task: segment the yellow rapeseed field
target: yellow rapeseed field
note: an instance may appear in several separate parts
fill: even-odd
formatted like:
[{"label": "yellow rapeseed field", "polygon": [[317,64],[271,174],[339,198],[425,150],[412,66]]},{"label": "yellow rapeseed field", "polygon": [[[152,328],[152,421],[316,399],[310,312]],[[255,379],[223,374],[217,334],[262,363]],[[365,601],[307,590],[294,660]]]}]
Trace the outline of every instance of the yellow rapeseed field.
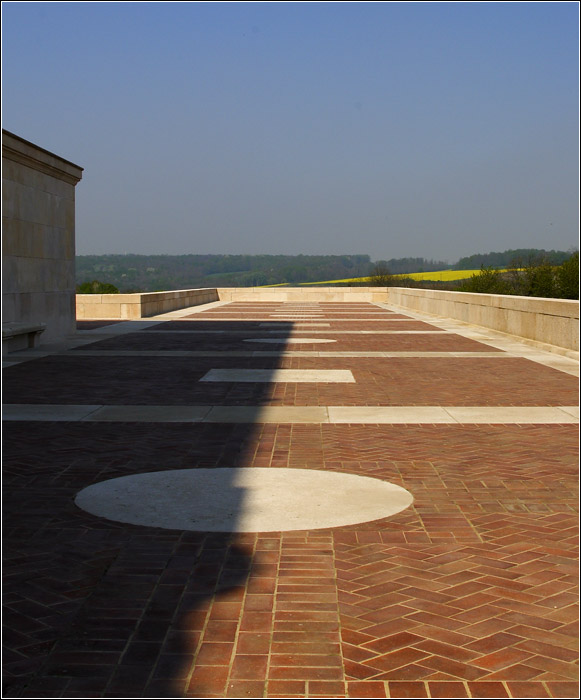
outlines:
[{"label": "yellow rapeseed field", "polygon": [[452,281],[470,278],[475,274],[479,274],[481,270],[444,270],[442,271],[437,271],[416,273],[412,273],[405,275],[394,275],[394,277],[408,277],[412,279],[420,281],[424,280],[428,281]]},{"label": "yellow rapeseed field", "polygon": [[353,278],[333,280],[305,283],[300,283],[300,286],[308,286],[316,285],[335,284],[346,283],[363,282],[368,281],[369,278],[363,277],[361,278]]},{"label": "yellow rapeseed field", "polygon": [[[447,270],[393,275],[394,278],[409,278],[419,281],[452,281],[470,278],[470,277],[481,272],[478,268],[473,270]],[[347,283],[364,283],[369,281],[370,277],[362,277],[358,278],[354,278],[305,283],[303,283],[299,286],[304,286]],[[506,270],[499,270],[503,272]]]},{"label": "yellow rapeseed field", "polygon": [[[442,281],[440,282],[454,281],[471,278],[474,275],[480,274],[481,269],[475,269],[471,270],[447,270],[401,274],[392,275],[395,278],[409,278],[418,281]],[[355,283],[363,283],[371,281],[369,277],[361,277],[359,278],[351,278],[330,280],[305,283],[300,283],[299,286],[331,285]],[[289,283],[281,283],[272,285],[261,285],[265,287],[287,286]],[[500,269],[499,272],[506,272],[506,269]]]}]

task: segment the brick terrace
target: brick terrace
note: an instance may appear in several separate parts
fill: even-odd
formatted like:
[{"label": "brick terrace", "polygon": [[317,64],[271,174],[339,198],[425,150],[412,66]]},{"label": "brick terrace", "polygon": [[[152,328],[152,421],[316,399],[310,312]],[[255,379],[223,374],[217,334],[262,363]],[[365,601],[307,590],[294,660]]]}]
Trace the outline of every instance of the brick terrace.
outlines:
[{"label": "brick terrace", "polygon": [[[408,425],[83,422],[44,421],[4,423],[5,697],[438,697],[577,697],[577,426],[573,424],[502,424]],[[570,374],[480,342],[372,304],[317,304],[296,311],[298,305],[226,303],[136,332],[108,336],[119,324],[84,322],[95,341],[70,352],[38,357],[6,369],[4,402],[35,404],[319,406],[571,406],[577,402],[577,380]],[[331,470],[371,476],[405,487],[415,496],[413,506],[390,518],[341,528],[244,534],[189,532],[140,527],[104,520],[77,509],[72,498],[85,486],[114,477],[164,469],[232,466]],[[350,369],[356,384],[198,384],[209,368]],[[336,338],[335,344],[254,345],[244,338],[277,337],[258,324],[276,322],[275,314],[301,317],[278,328],[278,336]],[[321,353],[383,351],[475,353],[479,356],[353,357]],[[179,349],[201,353],[186,357],[155,356],[156,351]],[[320,322],[330,327],[304,328],[301,324]]]}]

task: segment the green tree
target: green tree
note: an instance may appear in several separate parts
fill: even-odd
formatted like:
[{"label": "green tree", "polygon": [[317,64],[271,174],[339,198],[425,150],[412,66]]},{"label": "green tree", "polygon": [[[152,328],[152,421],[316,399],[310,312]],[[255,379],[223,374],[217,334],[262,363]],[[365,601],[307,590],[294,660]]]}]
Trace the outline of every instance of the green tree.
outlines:
[{"label": "green tree", "polygon": [[379,261],[373,267],[368,281],[369,286],[377,286],[381,287],[394,286],[394,279],[389,270],[387,264],[383,261]]},{"label": "green tree", "polygon": [[526,259],[514,258],[509,265],[507,277],[512,288],[512,293],[523,296],[554,298],[559,296],[556,285],[555,269],[546,255],[531,255]]},{"label": "green tree", "polygon": [[459,286],[459,290],[465,292],[499,294],[506,294],[511,293],[510,289],[501,272],[489,266],[487,267],[482,264],[480,272],[472,275],[472,277],[465,281]]},{"label": "green tree", "polygon": [[91,282],[87,282],[77,285],[76,292],[80,294],[115,294],[119,293],[119,289],[113,285],[108,283],[104,283],[94,280]]},{"label": "green tree", "polygon": [[577,251],[566,261],[555,270],[556,284],[560,297],[568,299],[579,299],[579,252]]}]

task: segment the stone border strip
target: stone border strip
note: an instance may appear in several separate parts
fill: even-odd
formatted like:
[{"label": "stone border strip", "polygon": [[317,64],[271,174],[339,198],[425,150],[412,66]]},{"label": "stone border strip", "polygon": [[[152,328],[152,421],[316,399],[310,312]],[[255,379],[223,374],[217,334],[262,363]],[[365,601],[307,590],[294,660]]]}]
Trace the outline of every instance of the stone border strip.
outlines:
[{"label": "stone border strip", "polygon": [[[196,335],[205,334],[213,334],[238,336],[243,335],[247,336],[253,333],[264,334],[278,334],[283,333],[288,335],[292,332],[293,335],[300,333],[318,334],[363,335],[383,335],[387,334],[404,335],[413,335],[454,334],[454,331],[442,330],[339,330],[328,329],[324,330],[304,329],[294,328],[294,326],[284,330],[262,330],[260,329],[252,330],[181,330],[163,329],[155,332],[159,333],[184,334]],[[144,329],[136,329],[133,331],[124,331],[125,333],[132,332],[142,332]],[[219,323],[227,323],[223,321]]]},{"label": "stone border strip", "polygon": [[337,339],[313,338],[280,337],[282,338],[245,338],[242,342],[251,343],[280,344],[317,344],[336,343]]},{"label": "stone border strip", "polygon": [[[266,314],[262,316],[241,316],[233,313],[227,318],[219,317],[216,315],[208,315],[199,320],[202,322],[209,322],[224,323],[233,322],[256,323],[254,322],[264,323],[265,319],[277,319],[276,321],[271,320],[270,323],[290,324],[299,326],[303,326],[311,322],[307,319],[314,318],[319,318],[328,325],[331,323],[375,323],[388,323],[392,324],[416,321],[416,319],[392,318],[388,317],[363,319],[359,318],[332,318],[327,315],[313,316],[282,314],[278,315]],[[436,327],[438,324],[430,320],[429,325]],[[353,329],[348,332],[358,332],[357,329]],[[314,324],[320,321],[313,321]]]},{"label": "stone border strip", "polygon": [[228,423],[262,423],[405,424],[579,424],[579,408],[575,406],[476,406],[270,406],[189,406],[103,405],[6,404],[3,408],[3,421],[131,422]]},{"label": "stone border strip", "polygon": [[240,350],[224,351],[157,350],[82,350],[62,352],[58,356],[77,357],[117,357],[216,357],[337,357],[368,358],[479,358],[504,358],[514,359],[514,355],[501,351],[367,351],[293,351],[289,350],[275,351],[244,351]]}]

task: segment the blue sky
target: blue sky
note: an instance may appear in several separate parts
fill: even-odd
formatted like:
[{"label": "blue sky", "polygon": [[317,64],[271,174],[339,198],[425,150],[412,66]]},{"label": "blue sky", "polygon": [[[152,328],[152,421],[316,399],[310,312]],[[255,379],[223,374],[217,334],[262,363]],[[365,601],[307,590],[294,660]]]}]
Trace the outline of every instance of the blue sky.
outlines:
[{"label": "blue sky", "polygon": [[204,253],[331,254],[368,253],[374,259],[415,256],[451,261],[472,253],[523,247],[570,249],[578,244],[579,7],[577,2],[389,3],[3,2],[3,127],[86,168],[77,190],[77,253]]}]

